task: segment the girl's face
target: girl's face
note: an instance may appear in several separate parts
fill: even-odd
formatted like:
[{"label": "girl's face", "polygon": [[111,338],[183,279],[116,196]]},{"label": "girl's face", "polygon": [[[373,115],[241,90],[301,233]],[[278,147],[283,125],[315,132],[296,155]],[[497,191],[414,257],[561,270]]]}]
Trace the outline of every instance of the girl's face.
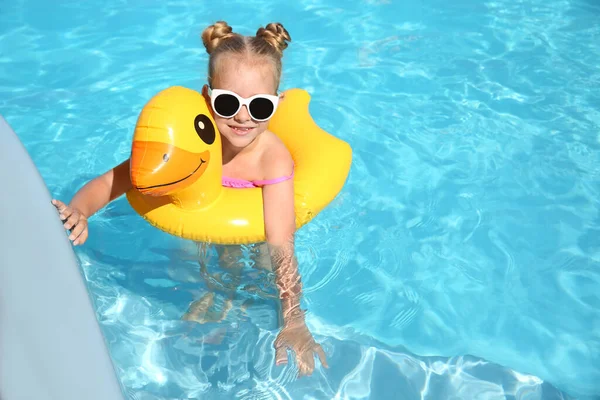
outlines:
[{"label": "girl's face", "polygon": [[[243,98],[247,98],[259,94],[276,95],[276,89],[273,68],[268,62],[262,63],[248,63],[235,57],[230,57],[223,55],[217,66],[213,79],[212,90],[221,89],[231,91]],[[248,112],[247,106],[243,105],[234,117],[224,118],[217,114],[211,109],[218,130],[230,145],[236,148],[244,148],[250,144],[263,132],[267,129],[269,121],[260,122],[253,119]],[[209,105],[211,104],[207,86],[205,84],[203,91]]]}]

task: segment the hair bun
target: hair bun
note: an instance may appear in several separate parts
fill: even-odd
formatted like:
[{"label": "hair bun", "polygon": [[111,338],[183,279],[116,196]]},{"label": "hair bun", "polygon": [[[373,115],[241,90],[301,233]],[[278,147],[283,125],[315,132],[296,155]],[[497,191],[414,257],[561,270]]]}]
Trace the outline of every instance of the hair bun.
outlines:
[{"label": "hair bun", "polygon": [[204,45],[208,54],[211,54],[218,46],[222,41],[235,35],[232,31],[232,28],[224,21],[217,21],[216,23],[208,27],[203,31],[201,36]]},{"label": "hair bun", "polygon": [[277,50],[280,56],[284,55],[283,54],[283,50],[287,48],[288,44],[286,43],[292,40],[288,32],[281,23],[269,23],[266,27],[262,27],[257,30],[256,36],[262,38]]}]

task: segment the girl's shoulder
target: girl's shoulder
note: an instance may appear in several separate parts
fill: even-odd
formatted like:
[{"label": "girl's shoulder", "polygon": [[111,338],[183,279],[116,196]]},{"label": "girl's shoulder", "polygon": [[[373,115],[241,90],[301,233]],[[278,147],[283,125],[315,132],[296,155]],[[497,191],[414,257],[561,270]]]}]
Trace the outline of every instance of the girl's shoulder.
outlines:
[{"label": "girl's shoulder", "polygon": [[293,172],[294,166],[293,160],[291,154],[283,142],[273,133],[269,131],[264,131],[263,136],[264,142],[261,150],[260,163],[265,179],[270,179],[282,176],[289,175]]}]

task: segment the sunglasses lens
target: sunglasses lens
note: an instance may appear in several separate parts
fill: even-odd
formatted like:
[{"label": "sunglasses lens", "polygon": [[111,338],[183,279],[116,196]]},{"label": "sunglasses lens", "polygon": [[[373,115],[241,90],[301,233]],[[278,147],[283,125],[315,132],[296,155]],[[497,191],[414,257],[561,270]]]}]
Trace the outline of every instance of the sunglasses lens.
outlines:
[{"label": "sunglasses lens", "polygon": [[249,111],[252,117],[257,120],[265,120],[271,117],[274,111],[274,103],[270,100],[266,98],[256,98],[251,101],[249,107]]},{"label": "sunglasses lens", "polygon": [[237,111],[239,107],[239,103],[236,97],[232,95],[228,94],[221,94],[217,96],[214,102],[215,111],[219,114],[225,117],[230,117],[234,115]]}]

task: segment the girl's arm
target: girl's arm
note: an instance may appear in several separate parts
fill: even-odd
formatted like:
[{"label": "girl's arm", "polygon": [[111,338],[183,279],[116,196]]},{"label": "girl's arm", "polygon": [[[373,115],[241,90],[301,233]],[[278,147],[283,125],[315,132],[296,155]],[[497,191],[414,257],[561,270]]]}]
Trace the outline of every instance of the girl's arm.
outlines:
[{"label": "girl's arm", "polygon": [[[321,346],[315,342],[305,323],[304,312],[299,308],[302,295],[302,285],[294,248],[295,220],[293,178],[279,183],[262,187],[266,237],[281,302],[282,314],[284,324],[274,343],[276,351],[275,356],[277,365],[288,363],[286,350],[289,348],[295,352],[300,375],[310,375],[314,369],[314,353],[318,355],[323,366],[327,367],[325,354]],[[288,152],[272,162],[272,170],[268,175],[273,177],[289,175],[294,167]]]},{"label": "girl's arm", "polygon": [[[294,193],[293,178],[276,184],[264,186],[262,190],[263,194],[263,201],[266,237],[271,259],[282,304],[282,309],[284,321],[289,317],[298,315],[302,290],[301,279],[295,254],[294,241],[295,227]],[[271,176],[289,176],[293,168],[291,158],[282,157],[271,166]]]},{"label": "girl's arm", "polygon": [[85,243],[88,236],[88,226],[87,219],[109,203],[111,201],[119,197],[132,187],[129,174],[129,160],[125,161],[102,175],[95,178],[82,187],[75,195],[68,206],[59,200],[53,198],[52,202],[60,214],[64,228],[70,231],[69,238],[75,246]]},{"label": "girl's arm", "polygon": [[113,200],[119,197],[132,187],[129,172],[130,161],[127,159],[122,163],[90,181],[77,192],[71,201],[69,206],[78,210],[87,218],[94,214]]}]

